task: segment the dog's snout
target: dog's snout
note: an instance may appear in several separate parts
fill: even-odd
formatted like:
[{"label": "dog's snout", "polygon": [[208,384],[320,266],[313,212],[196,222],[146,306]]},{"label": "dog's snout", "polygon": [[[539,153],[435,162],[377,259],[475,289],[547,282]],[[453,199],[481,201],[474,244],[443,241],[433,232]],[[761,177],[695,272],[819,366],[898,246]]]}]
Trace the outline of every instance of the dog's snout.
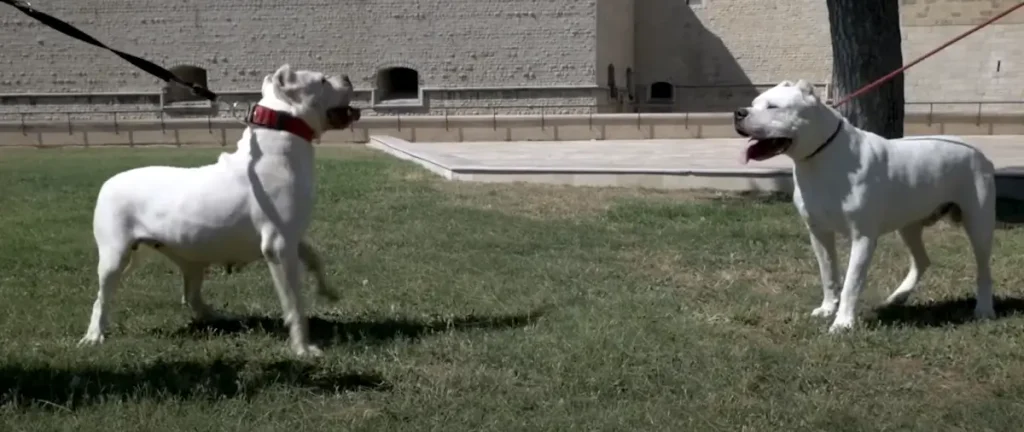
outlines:
[{"label": "dog's snout", "polygon": [[734,113],[734,126],[737,133],[741,136],[746,137],[750,135],[745,132],[743,126],[742,128],[743,121],[749,114],[749,109],[745,108],[739,108]]},{"label": "dog's snout", "polygon": [[361,111],[359,108],[349,107],[349,114],[353,122],[354,121],[358,121],[361,117]]}]

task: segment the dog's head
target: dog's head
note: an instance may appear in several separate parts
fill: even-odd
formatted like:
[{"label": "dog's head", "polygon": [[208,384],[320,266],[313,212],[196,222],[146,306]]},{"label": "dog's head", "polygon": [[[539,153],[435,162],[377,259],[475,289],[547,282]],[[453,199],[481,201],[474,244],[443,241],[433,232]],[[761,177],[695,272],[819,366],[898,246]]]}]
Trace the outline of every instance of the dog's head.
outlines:
[{"label": "dog's head", "polygon": [[753,101],[750,107],[737,109],[734,114],[734,126],[739,135],[750,138],[745,156],[746,160],[766,160],[781,154],[786,154],[790,156],[810,154],[825,141],[835,128],[835,123],[826,121],[826,115],[833,115],[831,111],[817,96],[812,85],[803,79],[796,82],[784,81],[760,94]]},{"label": "dog's head", "polygon": [[[286,104],[289,112],[305,121],[319,135],[328,130],[335,129],[343,129],[360,119],[360,110],[350,106],[353,92],[353,85],[347,75],[333,76],[314,71],[293,69],[289,64],[284,64],[274,73],[265,77],[262,88],[262,95],[265,100],[270,99],[274,101],[271,105]],[[275,105],[268,108],[279,109]]]}]

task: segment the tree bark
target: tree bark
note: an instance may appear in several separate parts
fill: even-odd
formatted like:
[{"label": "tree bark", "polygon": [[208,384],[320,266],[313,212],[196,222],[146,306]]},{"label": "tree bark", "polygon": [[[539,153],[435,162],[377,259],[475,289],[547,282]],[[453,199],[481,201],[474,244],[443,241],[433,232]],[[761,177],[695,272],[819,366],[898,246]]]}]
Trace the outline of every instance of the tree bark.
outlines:
[{"label": "tree bark", "polygon": [[[833,59],[833,69],[832,78],[833,94],[837,100],[903,66],[899,8],[899,0],[826,0],[830,22]],[[904,77],[901,73],[884,84],[846,103],[838,108],[854,125],[887,138],[903,137],[905,103],[904,94]]]}]

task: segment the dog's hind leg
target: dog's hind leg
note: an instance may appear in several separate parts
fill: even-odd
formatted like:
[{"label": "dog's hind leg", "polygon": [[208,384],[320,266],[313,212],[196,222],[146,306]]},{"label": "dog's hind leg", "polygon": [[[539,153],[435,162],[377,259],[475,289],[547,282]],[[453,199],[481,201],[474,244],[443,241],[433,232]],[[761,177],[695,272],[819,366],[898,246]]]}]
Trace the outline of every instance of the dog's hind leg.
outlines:
[{"label": "dog's hind leg", "polygon": [[123,275],[130,263],[131,255],[134,245],[126,243],[114,242],[104,242],[110,244],[103,244],[98,247],[99,258],[97,268],[99,287],[96,300],[94,302],[89,325],[85,336],[79,341],[79,345],[93,345],[104,342],[104,334],[109,324],[110,318],[109,304],[114,296]]},{"label": "dog's hind leg", "polygon": [[915,223],[900,229],[898,233],[902,240],[909,250],[910,254],[910,268],[905,278],[902,282],[890,295],[883,303],[884,306],[900,305],[906,302],[906,301],[916,288],[922,276],[930,265],[930,260],[927,255],[922,236],[924,226],[920,223]]},{"label": "dog's hind leg", "polygon": [[979,179],[977,187],[978,196],[976,200],[961,206],[962,222],[972,248],[976,262],[976,301],[974,316],[979,319],[986,319],[995,317],[991,270],[990,266],[994,232],[996,223],[995,204],[995,188],[992,180],[989,176],[988,179]]},{"label": "dog's hind leg", "polygon": [[205,302],[202,297],[202,286],[205,276],[207,266],[200,264],[184,263],[179,265],[182,272],[183,280],[183,294],[184,300],[190,308],[195,320],[202,321],[216,320],[223,317]]},{"label": "dog's hind leg", "polygon": [[337,301],[339,297],[338,293],[330,288],[326,280],[325,270],[321,258],[313,246],[305,240],[299,243],[298,255],[300,259],[307,270],[313,273],[317,283],[316,289],[316,293],[321,296],[332,302]]}]

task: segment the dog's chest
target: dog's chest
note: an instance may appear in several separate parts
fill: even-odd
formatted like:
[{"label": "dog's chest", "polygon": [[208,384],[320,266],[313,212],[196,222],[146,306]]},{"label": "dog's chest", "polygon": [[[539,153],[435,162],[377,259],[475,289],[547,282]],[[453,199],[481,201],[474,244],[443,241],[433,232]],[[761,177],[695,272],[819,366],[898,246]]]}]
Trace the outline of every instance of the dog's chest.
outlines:
[{"label": "dog's chest", "polygon": [[315,182],[312,157],[302,157],[294,155],[270,155],[260,159],[255,165],[250,180],[254,188],[263,190],[269,197],[296,201],[295,204],[306,204],[314,198]]},{"label": "dog's chest", "polygon": [[847,232],[857,217],[857,209],[863,207],[864,194],[862,190],[863,186],[849,183],[830,183],[802,184],[798,182],[794,192],[794,203],[801,217],[811,225],[820,228],[836,232]]}]

